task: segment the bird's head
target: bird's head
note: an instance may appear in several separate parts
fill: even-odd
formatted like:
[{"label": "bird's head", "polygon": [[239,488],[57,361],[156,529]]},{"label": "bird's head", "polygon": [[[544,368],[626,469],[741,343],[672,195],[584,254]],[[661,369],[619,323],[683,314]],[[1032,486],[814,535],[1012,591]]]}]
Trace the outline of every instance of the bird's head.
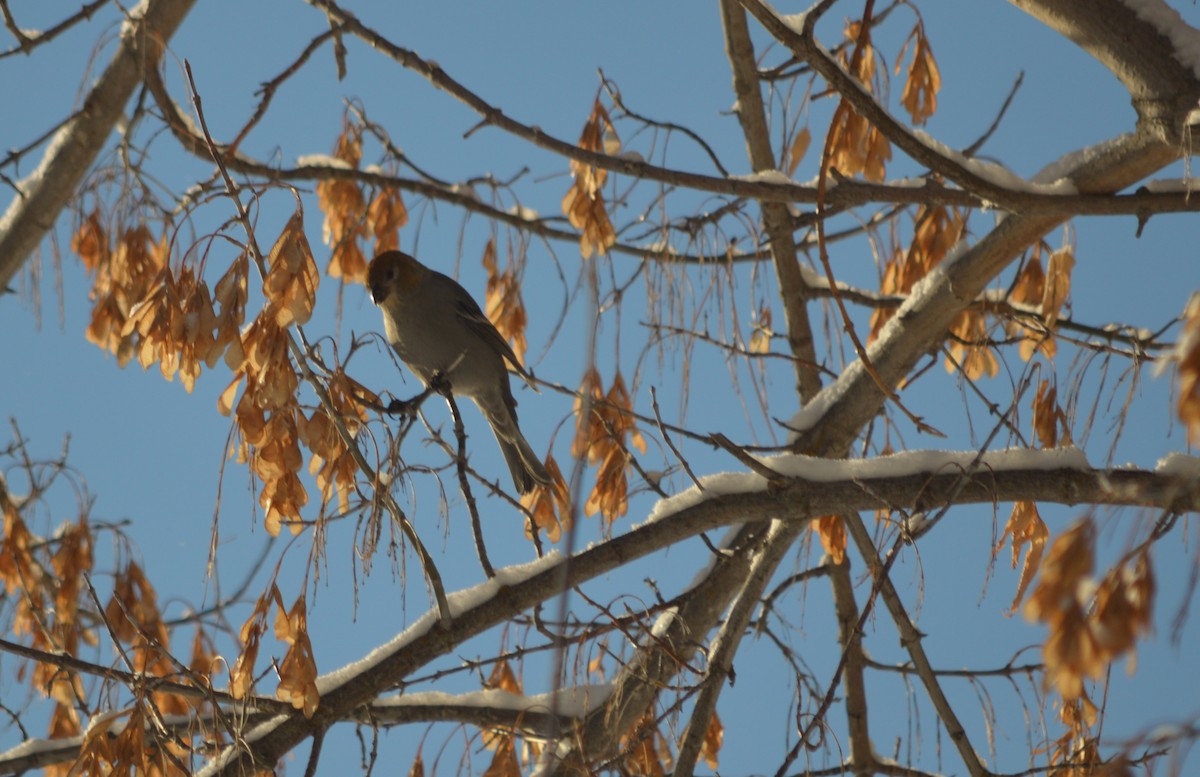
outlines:
[{"label": "bird's head", "polygon": [[367,284],[374,305],[381,306],[391,295],[401,295],[410,291],[419,281],[424,267],[413,257],[400,251],[392,250],[381,253],[372,260],[368,267]]}]

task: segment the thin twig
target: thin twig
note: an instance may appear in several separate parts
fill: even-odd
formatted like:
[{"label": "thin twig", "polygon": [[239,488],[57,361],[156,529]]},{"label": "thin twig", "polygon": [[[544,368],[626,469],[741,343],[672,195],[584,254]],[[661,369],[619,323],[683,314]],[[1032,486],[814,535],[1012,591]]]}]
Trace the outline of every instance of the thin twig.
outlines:
[{"label": "thin twig", "polygon": [[488,578],[494,578],[496,573],[489,559],[484,541],[478,508],[467,477],[466,466],[467,457],[465,428],[457,404],[449,387],[443,387],[438,390],[450,407],[457,444],[456,461],[456,470],[461,491],[469,511],[476,550],[482,569]]},{"label": "thin twig", "polygon": [[[440,574],[416,531],[388,490],[379,488],[380,479],[358,446],[354,436],[350,434],[340,413],[334,408],[324,384],[313,373],[308,363],[305,352],[290,331],[285,331],[289,347],[302,374],[319,398],[322,407],[337,429],[343,442],[368,480],[376,486],[376,493],[400,527],[416,552],[426,579],[433,593],[442,622],[447,623],[452,617]],[[189,62],[185,59],[184,66],[198,120],[213,159],[220,171],[230,198],[235,205],[238,220],[246,231],[256,264],[264,278],[266,274],[261,251],[258,249],[251,220],[241,201],[239,189],[230,176],[224,164],[223,158],[209,132],[202,108],[202,99],[195,85]]]}]

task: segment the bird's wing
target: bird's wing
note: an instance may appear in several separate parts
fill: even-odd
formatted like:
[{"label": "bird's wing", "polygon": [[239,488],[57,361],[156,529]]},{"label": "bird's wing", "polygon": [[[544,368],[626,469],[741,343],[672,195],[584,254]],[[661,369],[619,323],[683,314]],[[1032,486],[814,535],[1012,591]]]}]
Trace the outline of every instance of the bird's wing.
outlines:
[{"label": "bird's wing", "polygon": [[528,383],[533,386],[532,377],[521,363],[508,342],[499,332],[474,299],[465,292],[457,296],[456,303],[457,312],[466,322],[470,328],[474,331],[487,343],[494,348],[511,364],[513,369]]}]

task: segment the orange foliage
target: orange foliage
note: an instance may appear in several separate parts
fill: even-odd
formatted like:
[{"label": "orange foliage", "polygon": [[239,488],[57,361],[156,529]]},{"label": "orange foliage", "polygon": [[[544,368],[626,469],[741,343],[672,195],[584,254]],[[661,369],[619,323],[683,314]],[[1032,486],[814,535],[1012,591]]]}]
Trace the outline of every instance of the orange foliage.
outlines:
[{"label": "orange foliage", "polygon": [[1183,314],[1184,322],[1176,353],[1179,364],[1178,371],[1180,388],[1177,408],[1179,416],[1187,429],[1189,441],[1193,444],[1200,443],[1200,293],[1191,296]]},{"label": "orange foliage", "polygon": [[1053,448],[1062,445],[1072,445],[1067,415],[1057,402],[1057,388],[1050,385],[1050,380],[1043,380],[1039,385],[1033,403],[1033,428],[1039,440],[1044,448]]},{"label": "orange foliage", "polygon": [[[336,488],[339,510],[349,510],[349,497],[354,488],[358,470],[357,463],[333,421],[324,408],[317,408],[301,425],[300,438],[313,454],[309,466],[309,473],[315,476],[324,504],[328,504]],[[354,436],[367,420],[366,403],[378,404],[378,397],[338,368],[328,380],[327,387],[329,401],[350,434]]]},{"label": "orange foliage", "polygon": [[528,345],[525,334],[527,323],[527,314],[523,303],[520,282],[511,259],[503,273],[499,272],[496,256],[494,239],[490,239],[485,247],[482,263],[487,273],[485,308],[486,314],[497,330],[511,345],[519,361],[523,364]]},{"label": "orange foliage", "polygon": [[[601,190],[607,178],[607,170],[571,159],[569,164],[573,180],[572,185],[562,202],[562,209],[572,226],[581,231],[580,244],[582,256],[585,260],[594,254],[606,252],[615,242],[615,232],[608,217],[603,196]],[[620,142],[608,113],[597,98],[578,143],[579,147],[584,150],[612,155],[620,150]]]},{"label": "orange foliage", "polygon": [[[829,131],[832,138],[829,165],[847,177],[861,174],[868,180],[879,182],[884,180],[886,164],[891,158],[890,144],[881,132],[844,102],[835,113],[834,122]],[[838,56],[840,64],[854,76],[868,92],[875,92],[876,52],[870,41],[869,31],[855,20],[847,24],[844,33],[847,41],[856,42],[859,53],[857,61],[852,65],[848,53],[857,47],[849,44],[841,49]]]},{"label": "orange foliage", "polygon": [[[350,282],[365,283],[367,263],[358,241],[366,235],[367,206],[360,186],[351,179],[333,178],[320,181],[316,188],[320,208],[325,215],[323,237],[325,244],[333,248],[327,271],[330,277],[343,279]],[[334,156],[353,169],[358,169],[362,154],[362,128],[345,122],[335,147]]]},{"label": "orange foliage", "polygon": [[673,759],[667,741],[658,728],[653,706],[651,706],[643,717],[622,737],[621,744],[624,751],[623,766],[629,773],[649,777],[664,777],[673,764]]},{"label": "orange foliage", "polygon": [[[962,237],[966,228],[966,214],[962,211],[941,206],[922,206],[915,216],[913,238],[907,251],[897,254],[885,264],[880,292],[890,295],[907,295],[916,283],[945,258],[949,251]],[[874,342],[886,322],[894,315],[894,310],[889,308],[878,308],[871,314],[869,342]]]},{"label": "orange foliage", "polygon": [[569,528],[571,503],[568,487],[555,458],[551,455],[544,461],[552,482],[549,486],[537,485],[521,498],[521,504],[531,515],[532,524],[527,522],[525,533],[531,539],[536,528],[544,531],[550,542],[558,542],[563,528]]},{"label": "orange foliage", "polygon": [[[906,80],[901,97],[901,103],[911,117],[914,124],[921,125],[937,111],[937,94],[941,86],[940,73],[924,32],[923,24],[917,23],[908,39],[915,42],[912,60],[908,68]],[[897,59],[896,72],[898,74],[903,56],[903,50]]]},{"label": "orange foliage", "polygon": [[945,361],[945,367],[948,374],[960,369],[970,380],[976,380],[983,376],[994,377],[999,372],[999,363],[992,348],[988,337],[986,316],[971,308],[960,313],[950,330],[954,338],[948,345],[949,354]]},{"label": "orange foliage", "polygon": [[304,594],[300,595],[289,610],[285,611],[278,589],[274,587],[273,592],[277,606],[277,613],[274,625],[274,633],[276,638],[289,644],[289,648],[278,668],[280,681],[276,693],[277,698],[291,703],[294,708],[302,710],[306,718],[312,718],[319,703],[319,695],[316,685],[317,670],[311,642],[307,630],[307,612]]},{"label": "orange foliage", "polygon": [[771,338],[774,332],[771,328],[772,316],[770,307],[764,304],[758,310],[753,332],[747,348],[751,353],[764,354],[770,352]]},{"label": "orange foliage", "polygon": [[1039,582],[1025,607],[1026,618],[1048,624],[1050,631],[1044,649],[1047,677],[1068,703],[1084,695],[1083,680],[1101,678],[1115,659],[1132,651],[1138,638],[1150,628],[1155,584],[1148,548],[1136,550],[1112,567],[1090,594],[1095,530],[1090,520],[1081,520],[1055,541],[1042,565]]},{"label": "orange foliage", "polygon": [[844,523],[841,517],[837,515],[826,515],[815,518],[811,524],[812,530],[818,534],[825,553],[830,557],[834,564],[840,564],[844,562],[847,537]]},{"label": "orange foliage", "polygon": [[261,638],[266,629],[267,619],[272,598],[281,601],[281,595],[273,584],[271,589],[259,597],[250,616],[242,626],[239,636],[243,647],[239,657],[230,671],[229,693],[236,699],[245,698],[251,691],[254,681],[254,668],[260,647]]},{"label": "orange foliage", "polygon": [[[627,441],[644,454],[647,446],[633,420],[632,401],[621,374],[617,373],[607,393],[603,393],[600,375],[593,367],[585,376],[574,405],[574,411],[577,417],[577,430],[571,453],[579,458],[586,455],[590,464],[599,464],[595,486],[585,505],[585,511],[589,516],[599,512],[610,523],[627,512],[628,485],[626,475],[628,464]],[[590,413],[584,418],[585,398],[590,396]]]},{"label": "orange foliage", "polygon": [[1039,567],[1049,533],[1037,509],[1036,503],[1028,501],[1019,501],[1014,503],[1013,510],[1001,536],[993,551],[993,559],[998,553],[1007,538],[1011,536],[1012,568],[1016,570],[1021,548],[1026,546],[1024,563],[1022,567],[1017,591],[1010,608],[1010,614],[1016,609]]},{"label": "orange foliage", "polygon": [[395,250],[399,248],[399,229],[406,225],[408,220],[408,213],[399,189],[392,187],[382,187],[367,207],[367,223],[374,237],[373,253],[377,255],[388,250]]}]

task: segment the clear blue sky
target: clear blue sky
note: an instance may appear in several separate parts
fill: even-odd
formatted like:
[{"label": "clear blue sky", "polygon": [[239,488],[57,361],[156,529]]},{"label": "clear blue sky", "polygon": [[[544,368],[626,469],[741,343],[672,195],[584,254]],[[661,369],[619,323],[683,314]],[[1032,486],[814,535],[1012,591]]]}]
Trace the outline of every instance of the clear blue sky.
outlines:
[{"label": "clear blue sky", "polygon": [[[227,592],[267,540],[242,466],[222,461],[230,424],[216,413],[216,398],[230,380],[223,368],[202,375],[193,394],[133,365],[125,369],[82,337],[89,317],[86,273],[71,255],[57,266],[47,241],[33,285],[0,299],[1,412],[16,422],[33,455],[52,458],[67,441],[82,490],[54,494],[47,526],[75,518],[78,499],[90,502],[94,521],[123,521],[170,617],[202,604],[201,589],[221,474],[219,580]],[[598,68],[618,84],[629,107],[702,133],[733,173],[748,173],[715,4],[446,3],[356,4],[355,11],[391,40],[439,62],[451,75],[516,118],[569,141],[577,138],[598,87]],[[1125,91],[1098,62],[1008,4],[938,1],[920,5],[945,84],[928,131],[952,148],[969,145],[987,128],[1019,72],[1025,80],[1008,116],[983,153],[1027,177],[1066,152],[1131,129],[1134,116]],[[245,151],[287,164],[302,155],[328,153],[341,126],[344,98],[359,98],[410,157],[441,178],[455,181],[490,172],[502,180],[530,167],[519,189],[523,204],[550,216],[569,185],[566,163],[489,128],[462,139],[479,117],[350,38],[349,77],[339,85],[327,46],[282,91]],[[990,509],[956,511],[896,577],[906,589],[936,666],[1000,666],[1043,633],[1003,614],[1017,583],[1002,554],[993,576],[986,574],[994,533]],[[182,100],[181,61],[190,62],[215,136],[230,139],[254,108],[257,84],[277,74],[326,23],[319,12],[294,1],[200,3],[173,40],[167,70],[173,93]],[[1138,241],[1133,218],[1078,220],[1073,315],[1090,323],[1117,321],[1157,328],[1181,311],[1200,279],[1194,256],[1195,215],[1155,217]],[[755,442],[771,442],[770,422],[750,402],[743,411],[720,353],[700,344],[691,355],[686,416],[680,401],[682,356],[640,360],[644,296],[637,286],[618,321],[606,316],[599,337],[606,381],[618,333],[622,370],[631,380],[640,365],[637,407],[649,413],[651,385],[657,387],[665,419]],[[357,658],[422,613],[428,602],[410,557],[405,595],[383,556],[353,596],[351,525],[336,526],[315,592],[314,643],[322,672]],[[1114,674],[1113,710],[1105,736],[1117,740],[1150,723],[1196,713],[1200,673],[1168,639],[1195,547],[1159,551],[1160,603],[1155,633],[1140,653],[1136,685]],[[111,17],[96,20],[32,56],[0,61],[0,104],[6,105],[0,143],[7,151],[52,126],[76,105],[96,38],[106,37],[93,68],[106,63],[113,49]],[[530,357],[539,376],[575,387],[584,368],[583,304],[576,298],[555,340],[548,330],[577,286],[578,251],[571,243],[534,244],[529,249]],[[718,707],[727,727],[723,772],[773,772],[782,753],[791,680],[780,676],[778,661],[758,663],[753,643],[737,662],[738,680]],[[488,234],[481,219],[406,195],[413,221],[401,234],[401,246],[461,280],[481,300],[484,280],[478,261]],[[452,588],[480,582],[461,499],[453,490],[445,513],[435,490],[423,488],[402,498]],[[1146,370],[1114,460],[1146,466],[1186,444],[1173,418],[1169,381]],[[960,390],[937,366],[905,400],[951,435],[947,442],[907,435],[911,447],[970,447],[986,436],[990,421],[966,428]],[[788,615],[801,639],[795,646],[823,683],[837,660],[827,587],[818,581]],[[623,572],[594,590],[611,597],[623,591],[649,600],[648,576],[670,597],[691,578],[702,557],[689,546]],[[520,392],[522,425],[537,449],[550,444],[565,462],[571,437],[570,403],[558,396]],[[379,328],[378,315],[358,286],[346,289],[340,330],[332,317],[337,285],[325,278],[311,334],[347,337]],[[905,693],[891,678],[871,678],[877,750],[891,756],[893,737],[907,737]],[[488,543],[496,564],[531,558],[515,512],[494,500],[483,507]],[[1024,724],[1011,689],[988,685],[1006,728],[996,733],[1001,769],[1023,768]],[[368,386],[406,396],[418,386],[381,351],[369,347],[352,362],[352,375]],[[179,153],[166,135],[151,146],[152,168],[174,192],[207,173],[209,165]],[[283,596],[296,597],[309,543],[306,534],[288,551],[281,537],[270,559],[284,557]],[[474,411],[467,415],[474,465],[486,472],[504,472],[493,442]],[[877,276],[866,245],[834,258],[841,279],[869,286]],[[259,215],[260,242],[269,243],[292,212],[288,194],[265,197]],[[772,367],[768,390],[771,416],[785,418],[796,410],[787,371]],[[981,751],[986,749],[978,703],[970,686],[947,683]],[[868,650],[879,660],[902,660],[886,615],[869,625]],[[741,271],[736,296],[742,327],[769,286]],[[352,736],[339,736],[324,757],[322,773],[339,773],[359,758]],[[912,24],[911,9],[901,8],[877,43],[890,61]],[[421,732],[402,730],[385,736],[386,753],[405,769]],[[9,3],[23,27],[41,27],[60,12],[29,0]],[[671,163],[712,172],[695,147],[677,135],[671,141]],[[315,197],[305,197],[307,229],[321,268],[327,259]],[[700,473],[734,468],[734,462],[698,447],[688,453]],[[922,704],[923,765],[937,769],[932,712]],[[1106,420],[1088,439],[1091,462],[1104,463],[1113,431]],[[1126,542],[1127,524],[1110,521],[1102,538],[1118,549]],[[642,494],[615,532],[646,515],[654,500]],[[1079,510],[1051,508],[1043,512],[1056,532]],[[213,229],[231,213],[209,206],[199,229]],[[835,6],[826,40],[858,5]],[[627,278],[636,260],[620,256],[611,261],[615,278]],[[71,219],[62,217],[53,236],[65,254]],[[993,215],[979,212],[970,220],[974,236],[984,234]],[[418,462],[424,449],[411,435],[403,455]],[[527,691],[546,690],[545,675],[529,672]],[[622,137],[628,147],[647,153],[648,136]],[[795,176],[803,181],[816,173],[812,152]],[[920,171],[899,157],[891,173],[899,177]],[[765,693],[777,702],[768,721],[758,718]],[[987,384],[994,397],[1005,399],[1008,377]],[[823,136],[824,103],[814,111],[813,135]],[[1200,27],[1196,5],[1178,2],[1187,20]],[[18,742],[19,732],[0,729],[0,748]],[[217,242],[210,261],[232,258],[231,248]],[[593,518],[581,530],[585,543],[599,535]],[[470,646],[481,655],[495,648],[491,638]],[[0,660],[8,688],[16,662]],[[1110,388],[1121,380],[1121,363],[1106,376]],[[429,412],[434,423],[449,424],[439,406]],[[717,330],[719,313],[695,324]],[[652,442],[650,464],[663,461]]]}]

